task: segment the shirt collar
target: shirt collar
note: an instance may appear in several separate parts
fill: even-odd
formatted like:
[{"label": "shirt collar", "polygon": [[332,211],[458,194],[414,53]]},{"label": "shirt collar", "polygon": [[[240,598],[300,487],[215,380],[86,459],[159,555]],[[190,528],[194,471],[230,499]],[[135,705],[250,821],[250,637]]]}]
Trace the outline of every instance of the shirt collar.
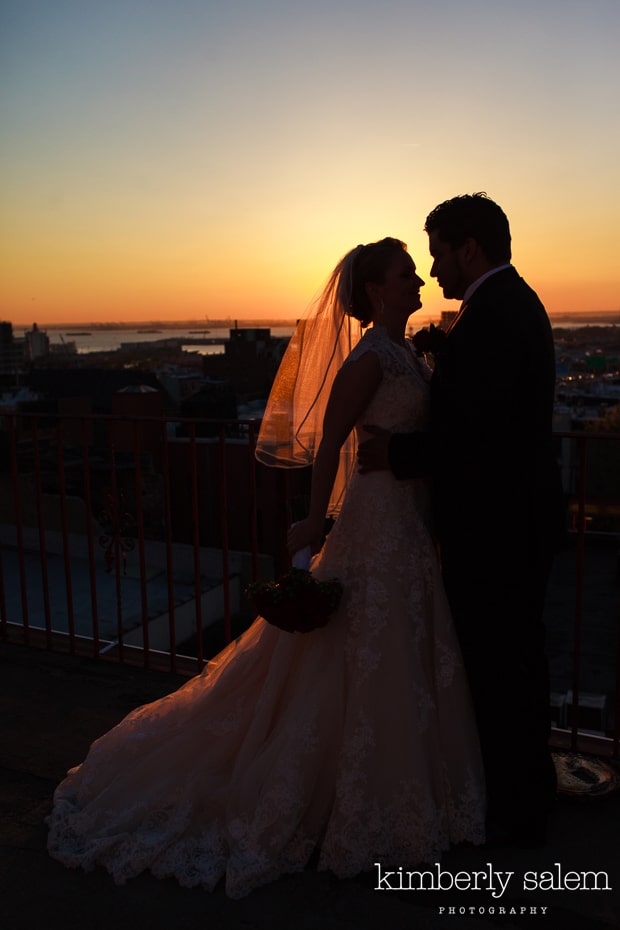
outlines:
[{"label": "shirt collar", "polygon": [[473,294],[484,281],[493,275],[499,272],[507,269],[511,267],[511,263],[505,263],[505,264],[495,267],[482,275],[471,284],[470,284],[465,293],[463,299],[463,305],[465,305],[471,298]]}]

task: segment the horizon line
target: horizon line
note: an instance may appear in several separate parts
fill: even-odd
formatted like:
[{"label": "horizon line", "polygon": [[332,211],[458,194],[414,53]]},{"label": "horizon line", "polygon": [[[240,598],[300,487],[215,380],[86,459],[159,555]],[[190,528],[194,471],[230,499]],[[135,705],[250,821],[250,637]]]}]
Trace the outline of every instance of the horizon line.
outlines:
[{"label": "horizon line", "polygon": [[[246,319],[225,317],[206,320],[202,319],[183,319],[177,320],[173,319],[133,320],[129,321],[119,320],[111,320],[107,321],[93,320],[64,321],[41,324],[41,327],[54,328],[63,328],[68,327],[74,329],[78,327],[106,328],[110,327],[119,328],[138,328],[143,329],[147,327],[164,326],[179,328],[184,328],[190,325],[204,331],[212,327],[234,326],[241,323],[254,326],[271,324],[288,326],[297,324],[298,318],[251,318]],[[12,324],[20,327],[28,324]],[[8,319],[3,322],[13,322]]]},{"label": "horizon line", "polygon": [[[14,324],[9,320],[1,321],[10,323],[17,328],[27,328],[36,324],[39,329],[72,329],[89,327],[95,329],[143,329],[147,327],[162,326],[169,328],[184,328],[191,326],[206,332],[210,328],[247,328],[273,326],[295,326],[300,318],[274,318],[266,317],[245,319],[226,317],[210,319],[185,319],[181,320],[163,319],[125,321],[120,320],[98,321],[64,321],[41,324],[31,323],[20,323]],[[620,309],[615,310],[585,311],[548,311],[549,318],[555,320],[567,319],[588,322],[592,317],[609,318],[611,323],[620,323]],[[432,315],[430,310],[427,315]]]}]

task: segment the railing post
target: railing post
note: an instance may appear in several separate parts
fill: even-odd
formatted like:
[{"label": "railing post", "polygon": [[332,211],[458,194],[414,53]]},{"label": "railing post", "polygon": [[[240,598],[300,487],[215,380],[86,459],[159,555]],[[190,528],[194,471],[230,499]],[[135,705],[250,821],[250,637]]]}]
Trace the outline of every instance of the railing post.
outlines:
[{"label": "railing post", "polygon": [[59,484],[59,497],[63,547],[63,555],[65,579],[67,610],[67,616],[70,650],[71,655],[75,653],[75,627],[70,547],[67,511],[67,502],[64,460],[64,431],[62,426],[59,422],[56,432],[57,464]]},{"label": "railing post", "polygon": [[252,581],[255,582],[258,576],[258,524],[257,515],[258,505],[255,450],[256,450],[256,440],[255,425],[254,421],[250,421],[248,435],[249,448],[248,461],[248,470],[250,494],[251,545],[251,569]]},{"label": "railing post", "polygon": [[276,481],[277,491],[277,521],[278,543],[276,572],[281,575],[291,567],[291,561],[287,546],[287,533],[291,524],[290,489],[290,473],[288,469],[277,469]]},{"label": "railing post", "polygon": [[40,563],[41,569],[42,587],[47,649],[52,650],[52,633],[51,610],[49,587],[49,579],[47,555],[45,518],[43,504],[43,497],[41,477],[39,437],[37,420],[33,418],[32,423],[33,457],[34,463],[35,496],[38,527]]},{"label": "railing post", "polygon": [[15,524],[18,566],[22,612],[22,622],[24,633],[24,643],[29,646],[30,640],[29,605],[28,600],[23,531],[23,514],[20,489],[19,473],[17,455],[17,441],[14,418],[9,414],[6,419],[8,439],[12,489],[13,493],[13,508],[15,519]]},{"label": "railing post", "polygon": [[139,564],[141,620],[143,643],[143,663],[145,668],[150,668],[150,648],[148,602],[148,597],[146,581],[145,541],[144,526],[143,501],[142,499],[143,483],[141,454],[142,456],[141,430],[139,422],[134,420],[134,460],[137,536]]},{"label": "railing post", "polygon": [[[617,635],[615,681],[615,705],[612,752],[613,758],[618,759],[620,752],[620,601],[618,605],[617,624]],[[620,558],[620,552],[618,557]]]},{"label": "railing post", "polygon": [[202,608],[201,599],[202,595],[200,554],[200,529],[199,520],[200,516],[197,461],[196,427],[194,421],[190,425],[190,460],[193,535],[193,555],[194,577],[195,606],[197,648],[197,670],[201,671],[203,664],[203,647]]},{"label": "railing post", "polygon": [[123,609],[122,600],[121,575],[121,522],[119,508],[119,492],[116,467],[116,452],[112,426],[112,422],[108,420],[109,461],[111,490],[109,503],[112,532],[111,545],[114,557],[114,568],[116,587],[117,621],[117,638],[119,662],[123,663],[124,655]]},{"label": "railing post", "polygon": [[224,610],[224,644],[230,643],[232,637],[231,620],[230,581],[229,539],[228,528],[227,466],[224,425],[222,424],[219,430],[220,495],[220,514],[222,561],[222,575]]},{"label": "railing post", "polygon": [[83,470],[82,476],[83,480],[88,556],[90,592],[93,636],[93,657],[97,659],[100,653],[99,620],[97,597],[96,566],[94,540],[93,504],[91,486],[88,434],[88,423],[86,418],[82,418],[80,424],[81,443]]},{"label": "railing post", "polygon": [[174,586],[174,566],[172,540],[173,528],[170,486],[170,474],[169,447],[167,431],[167,421],[163,419],[161,424],[162,434],[162,470],[164,482],[164,499],[166,532],[165,537],[168,608],[168,629],[169,641],[170,671],[174,673],[177,667],[175,609]]},{"label": "railing post", "polygon": [[579,437],[577,441],[578,463],[577,488],[578,498],[578,518],[577,533],[575,591],[574,642],[572,686],[572,707],[571,748],[575,751],[577,747],[580,683],[581,635],[583,612],[583,582],[586,520],[585,513],[586,479],[586,438]]}]

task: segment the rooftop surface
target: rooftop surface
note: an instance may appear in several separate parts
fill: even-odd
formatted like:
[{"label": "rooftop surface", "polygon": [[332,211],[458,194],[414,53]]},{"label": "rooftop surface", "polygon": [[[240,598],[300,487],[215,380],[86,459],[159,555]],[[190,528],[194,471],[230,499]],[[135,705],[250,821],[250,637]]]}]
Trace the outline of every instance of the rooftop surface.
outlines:
[{"label": "rooftop surface", "polygon": [[[451,873],[489,870],[514,872],[502,897],[493,899],[487,892],[407,891],[376,891],[377,875],[373,873],[355,880],[339,881],[328,874],[310,870],[278,880],[237,902],[227,899],[221,886],[211,895],[199,889],[187,890],[170,881],[158,881],[147,873],[119,888],[102,869],[91,873],[68,870],[47,856],[45,819],[55,786],[69,767],[82,761],[91,742],[137,706],[163,696],[187,680],[179,676],[3,643],[0,647],[0,711],[3,723],[0,777],[1,790],[0,925],[4,930],[172,930],[375,930],[483,930],[494,927],[551,930],[610,930],[620,928],[620,791],[588,800],[558,799],[547,846],[536,850],[455,848],[442,859],[441,868]],[[527,890],[526,873],[536,873],[536,881],[547,881],[542,873],[552,873],[554,886],[570,870],[580,873],[580,890]],[[591,890],[593,879],[581,874],[591,870],[607,873],[612,890]]]}]

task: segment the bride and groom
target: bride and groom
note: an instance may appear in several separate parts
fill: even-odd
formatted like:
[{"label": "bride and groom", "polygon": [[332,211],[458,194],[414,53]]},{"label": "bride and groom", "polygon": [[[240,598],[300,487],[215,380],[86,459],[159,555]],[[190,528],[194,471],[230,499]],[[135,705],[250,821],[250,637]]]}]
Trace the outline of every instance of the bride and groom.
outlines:
[{"label": "bride and groom", "polygon": [[[404,334],[409,315],[420,307],[421,280],[403,242],[389,238],[353,249],[341,260],[308,318],[298,325],[276,378],[259,437],[257,457],[270,465],[313,465],[310,513],[289,535],[290,553],[311,547],[313,577],[319,582],[337,577],[344,593],[329,622],[305,634],[283,632],[261,618],[176,693],[138,709],[94,743],[85,761],[70,771],[55,793],[48,844],[50,854],[68,866],[105,866],[119,884],[144,870],[211,890],[225,876],[227,894],[237,897],[287,872],[303,870],[311,859],[342,878],[381,866],[410,867],[437,859],[451,844],[482,843],[489,828],[503,841],[539,842],[553,786],[549,757],[541,612],[552,525],[546,496],[553,480],[549,442],[554,358],[547,319],[539,301],[510,265],[508,222],[499,207],[480,194],[443,203],[427,219],[433,269],[446,296],[468,299],[430,369]],[[325,541],[323,535],[326,515],[338,517]],[[441,547],[443,581],[437,554],[432,509]],[[430,499],[429,476],[434,480],[434,508]],[[531,834],[522,835],[527,814]]]}]

